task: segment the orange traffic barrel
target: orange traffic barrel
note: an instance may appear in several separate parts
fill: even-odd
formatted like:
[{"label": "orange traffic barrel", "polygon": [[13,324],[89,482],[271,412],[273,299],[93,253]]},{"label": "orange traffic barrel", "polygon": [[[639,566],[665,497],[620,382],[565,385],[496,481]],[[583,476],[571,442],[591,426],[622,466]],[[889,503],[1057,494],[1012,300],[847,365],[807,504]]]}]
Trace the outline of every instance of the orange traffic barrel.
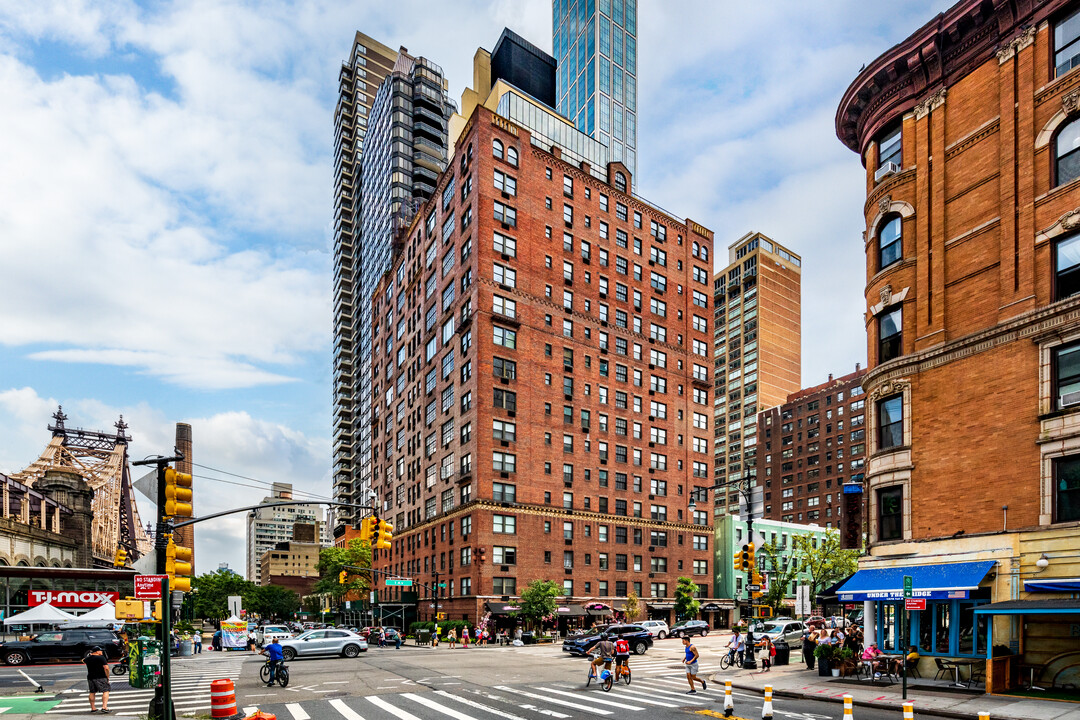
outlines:
[{"label": "orange traffic barrel", "polygon": [[211,682],[211,718],[232,718],[238,716],[234,684],[231,679],[219,679]]}]

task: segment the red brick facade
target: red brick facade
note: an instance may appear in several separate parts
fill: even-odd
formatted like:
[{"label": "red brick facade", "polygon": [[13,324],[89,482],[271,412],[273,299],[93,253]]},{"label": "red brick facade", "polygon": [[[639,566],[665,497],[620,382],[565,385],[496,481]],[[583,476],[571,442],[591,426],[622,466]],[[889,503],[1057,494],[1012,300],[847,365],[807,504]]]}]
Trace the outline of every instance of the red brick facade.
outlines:
[{"label": "red brick facade", "polygon": [[[530,142],[529,132],[480,107],[471,116],[437,192],[421,210],[394,265],[373,297],[374,488],[382,516],[395,524],[393,550],[376,552],[375,567],[430,583],[436,570],[446,586],[439,607],[453,618],[477,618],[486,604],[515,596],[533,579],[549,579],[567,585],[571,603],[594,599],[611,604],[634,588],[647,601],[671,603],[678,576],[690,576],[706,596],[712,596],[712,527],[708,512],[688,513],[693,462],[709,463],[711,313],[709,307],[711,269],[700,250],[711,251],[712,234],[694,222],[677,220],[629,195],[629,174],[617,163],[608,167],[608,183]],[[431,601],[423,599],[419,616],[431,617]],[[379,581],[380,598],[398,597]]]},{"label": "red brick facade", "polygon": [[[1071,238],[1080,206],[1080,180],[1063,181],[1056,175],[1057,138],[1079,116],[1080,70],[1055,69],[1055,25],[1079,7],[1065,1],[989,3],[964,0],[869,65],[846,92],[836,118],[839,138],[863,157],[867,170],[866,218],[868,373],[866,377],[869,456],[867,461],[872,539],[886,543],[1035,528],[1076,520],[1061,514],[1057,463],[1077,454],[1076,406],[1064,406],[1059,396],[1057,353],[1080,338],[1080,298],[1055,283],[1055,259],[1062,243]],[[898,127],[901,146],[892,166],[881,164],[891,150],[890,135]],[[899,309],[902,332],[891,339],[886,318]],[[900,229],[899,245],[891,245],[895,218]]]}]

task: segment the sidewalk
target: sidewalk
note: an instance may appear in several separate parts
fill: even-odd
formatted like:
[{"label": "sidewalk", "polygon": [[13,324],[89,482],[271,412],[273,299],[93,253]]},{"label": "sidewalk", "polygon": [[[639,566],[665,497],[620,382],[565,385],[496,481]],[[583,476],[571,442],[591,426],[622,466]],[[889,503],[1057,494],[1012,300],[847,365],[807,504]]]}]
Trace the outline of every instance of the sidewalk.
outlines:
[{"label": "sidewalk", "polygon": [[[721,688],[725,680],[732,680],[733,688],[761,693],[765,685],[773,686],[774,710],[783,711],[788,698],[802,698],[840,702],[845,694],[851,694],[856,706],[861,706],[896,710],[898,720],[902,715],[901,685],[897,683],[889,686],[866,685],[818,676],[817,670],[809,671],[801,661],[790,665],[774,668],[769,672],[730,669],[716,673],[708,680]],[[992,720],[1080,720],[1080,704],[1060,701],[1019,698],[996,695],[977,695],[913,690],[909,685],[908,700],[913,703],[916,716],[927,715],[955,718],[977,718],[979,712],[989,712]],[[798,660],[798,655],[793,655],[792,661]]]}]

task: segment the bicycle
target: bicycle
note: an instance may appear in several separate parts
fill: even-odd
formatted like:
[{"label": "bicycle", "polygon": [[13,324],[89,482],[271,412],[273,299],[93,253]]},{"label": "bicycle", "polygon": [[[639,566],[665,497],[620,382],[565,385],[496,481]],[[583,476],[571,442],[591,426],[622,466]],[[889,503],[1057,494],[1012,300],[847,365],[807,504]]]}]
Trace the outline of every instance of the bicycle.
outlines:
[{"label": "bicycle", "polygon": [[[287,687],[289,683],[289,672],[287,667],[282,660],[279,663],[274,674],[274,678],[282,688]],[[265,684],[272,684],[271,677],[271,661],[268,659],[260,670],[260,680]]]},{"label": "bicycle", "polygon": [[[596,679],[604,691],[610,691],[613,685],[614,679],[614,674],[605,667],[598,676],[596,672],[596,667],[590,659],[588,674],[587,676],[586,687],[588,687],[593,679]],[[611,664],[611,658],[605,658],[605,664]],[[590,658],[595,658],[599,656],[590,656]]]},{"label": "bicycle", "polygon": [[733,666],[740,669],[743,666],[744,656],[742,652],[734,653],[734,660],[732,653],[727,653],[722,656],[720,663],[721,669],[725,670]]},{"label": "bicycle", "polygon": [[627,685],[631,685],[631,670],[629,669],[628,658],[621,662],[617,661],[615,667],[614,678],[614,682],[618,682],[621,677],[625,678],[625,682]]}]

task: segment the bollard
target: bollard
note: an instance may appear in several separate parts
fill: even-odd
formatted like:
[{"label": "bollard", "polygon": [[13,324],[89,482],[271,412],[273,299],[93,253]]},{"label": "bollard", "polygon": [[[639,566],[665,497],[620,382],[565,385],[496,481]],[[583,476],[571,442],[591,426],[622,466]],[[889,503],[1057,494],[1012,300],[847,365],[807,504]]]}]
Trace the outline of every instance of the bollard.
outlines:
[{"label": "bollard", "polygon": [[979,720],[990,720],[990,713],[987,711],[982,711],[978,712]]},{"label": "bollard", "polygon": [[[914,716],[913,709],[913,703],[909,702],[905,702],[903,705],[903,714],[904,720],[913,720]],[[981,717],[980,720],[984,720]]]},{"label": "bollard", "polygon": [[734,712],[732,689],[732,681],[726,679],[725,683],[724,706],[724,717],[731,717]]},{"label": "bollard", "polygon": [[844,720],[853,720],[853,697],[849,694],[845,694],[843,697],[844,707],[843,716]]},{"label": "bollard", "polygon": [[229,679],[219,679],[211,682],[211,718],[233,718],[238,715],[236,701],[235,690],[233,681]]},{"label": "bollard", "polygon": [[772,697],[773,689],[771,685],[766,685],[764,688],[764,701],[762,711],[762,720],[773,720],[773,716]]}]

